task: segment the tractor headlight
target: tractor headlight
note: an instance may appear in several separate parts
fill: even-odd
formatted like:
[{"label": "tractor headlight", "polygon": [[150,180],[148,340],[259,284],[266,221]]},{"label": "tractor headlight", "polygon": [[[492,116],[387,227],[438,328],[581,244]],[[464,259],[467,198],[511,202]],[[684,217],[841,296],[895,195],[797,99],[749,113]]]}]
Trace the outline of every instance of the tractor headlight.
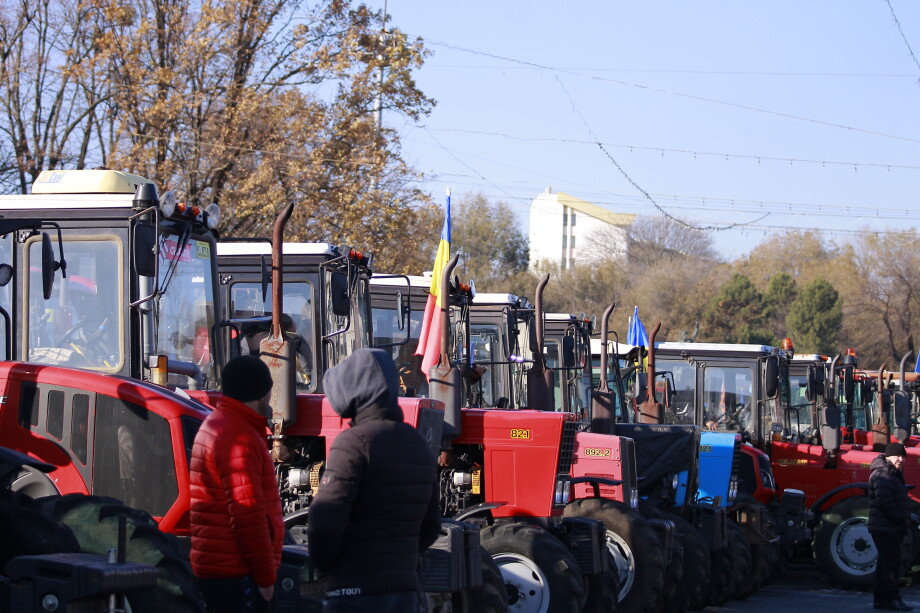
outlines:
[{"label": "tractor headlight", "polygon": [[566,505],[571,499],[571,484],[569,478],[558,478],[556,482],[554,498],[554,504],[561,505]]},{"label": "tractor headlight", "polygon": [[738,492],[738,483],[736,478],[732,476],[729,487],[727,504],[730,506],[734,505]]},{"label": "tractor headlight", "polygon": [[629,494],[629,502],[630,506],[633,510],[637,510],[639,505],[639,494],[637,488],[631,488]]},{"label": "tractor headlight", "polygon": [[208,229],[216,229],[220,221],[221,216],[220,207],[216,203],[212,203],[205,208],[205,210]]}]

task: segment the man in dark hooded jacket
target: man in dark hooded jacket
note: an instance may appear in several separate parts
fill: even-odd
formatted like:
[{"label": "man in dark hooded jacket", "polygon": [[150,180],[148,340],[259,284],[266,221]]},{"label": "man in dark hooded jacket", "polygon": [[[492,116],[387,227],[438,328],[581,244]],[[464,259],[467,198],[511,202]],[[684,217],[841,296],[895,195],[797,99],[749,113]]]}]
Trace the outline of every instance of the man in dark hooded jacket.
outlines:
[{"label": "man in dark hooded jacket", "polygon": [[397,402],[399,382],[395,365],[387,353],[378,349],[361,349],[324,375],[323,386],[332,407],[343,419],[351,419],[352,427],[340,434],[333,443],[317,493],[310,507],[308,533],[310,555],[315,566],[325,574],[328,609],[337,613],[359,611],[414,613],[421,610],[421,588],[418,577],[419,555],[434,542],[440,531],[436,477],[436,460],[419,432],[403,422],[402,412]]},{"label": "man in dark hooded jacket", "polygon": [[897,611],[911,611],[912,607],[904,603],[899,594],[898,584],[901,570],[901,541],[907,533],[911,523],[908,493],[901,469],[906,453],[903,444],[894,442],[887,445],[886,450],[872,461],[869,482],[869,511],[868,528],[876,546],[877,554],[874,593],[874,609]]}]

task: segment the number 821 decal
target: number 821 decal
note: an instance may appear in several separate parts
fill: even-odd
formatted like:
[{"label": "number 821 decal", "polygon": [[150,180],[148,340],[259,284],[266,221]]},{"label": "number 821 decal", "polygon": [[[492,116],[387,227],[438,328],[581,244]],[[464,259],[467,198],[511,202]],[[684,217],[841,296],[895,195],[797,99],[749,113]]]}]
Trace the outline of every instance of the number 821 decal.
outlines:
[{"label": "number 821 decal", "polygon": [[531,439],[531,430],[522,428],[512,428],[510,431],[510,438],[515,439]]}]

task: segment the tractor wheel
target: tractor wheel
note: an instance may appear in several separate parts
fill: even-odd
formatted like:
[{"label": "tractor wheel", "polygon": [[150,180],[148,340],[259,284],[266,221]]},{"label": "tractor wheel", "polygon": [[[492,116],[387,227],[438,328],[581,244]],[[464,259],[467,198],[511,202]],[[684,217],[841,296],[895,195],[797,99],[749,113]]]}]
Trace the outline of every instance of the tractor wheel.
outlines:
[{"label": "tractor wheel", "polygon": [[500,570],[496,565],[488,551],[480,546],[480,551],[482,571],[482,585],[453,595],[452,602],[452,610],[456,613],[506,613],[508,609],[508,593],[505,587],[505,582]]},{"label": "tractor wheel", "polygon": [[739,599],[748,597],[744,592],[744,587],[752,583],[756,580],[752,575],[752,556],[750,544],[748,538],[734,521],[727,520],[727,533],[732,561],[732,571],[730,587],[731,598]]},{"label": "tractor wheel", "polygon": [[160,531],[151,516],[143,511],[127,507],[117,500],[107,497],[70,494],[39,499],[36,503],[44,515],[69,527],[79,543],[80,551],[104,556],[109,549],[117,545],[119,515],[126,515],[126,557],[128,561],[157,567],[158,573],[158,586],[132,594],[127,598],[132,611],[138,613],[165,611],[185,613],[201,612],[202,605],[186,554],[175,537]]},{"label": "tractor wheel", "polygon": [[603,521],[607,531],[607,546],[618,575],[620,589],[617,609],[618,613],[649,613],[654,610],[659,592],[663,587],[665,569],[659,539],[653,528],[641,515],[620,503],[601,498],[578,499],[565,506],[564,515],[568,517],[581,517]]},{"label": "tractor wheel", "polygon": [[711,568],[710,579],[706,599],[706,604],[712,606],[721,605],[731,599],[734,589],[732,585],[732,569],[733,559],[731,546],[709,551]]},{"label": "tractor wheel", "polygon": [[56,553],[71,553],[80,551],[79,545],[73,533],[68,527],[55,522],[41,514],[29,497],[12,494],[4,494],[0,499],[0,571],[12,558],[24,555],[40,555]]},{"label": "tractor wheel", "polygon": [[488,526],[481,531],[481,544],[489,553],[502,575],[508,598],[508,606],[514,610],[529,613],[578,613],[585,599],[585,591],[576,561],[563,543],[544,529],[530,524],[515,522]]},{"label": "tractor wheel", "polygon": [[867,496],[853,496],[838,502],[822,514],[814,538],[814,555],[819,567],[833,582],[843,588],[868,590],[872,588],[877,551],[867,527],[869,506]]},{"label": "tractor wheel", "polygon": [[686,610],[688,606],[687,594],[680,591],[683,584],[683,574],[693,572],[685,567],[683,540],[680,535],[681,529],[675,520],[675,515],[665,512],[650,504],[640,505],[640,514],[649,519],[660,519],[671,520],[675,525],[675,538],[680,547],[672,548],[665,571],[665,580],[658,596],[654,610],[657,613],[673,612],[678,613]]},{"label": "tractor wheel", "polygon": [[679,515],[668,513],[664,516],[674,522],[678,530],[683,550],[683,574],[672,601],[668,602],[667,611],[698,610],[703,608],[706,604],[706,598],[710,577],[710,557],[703,538],[692,524]]},{"label": "tractor wheel", "polygon": [[619,594],[619,579],[615,567],[615,562],[608,552],[608,558],[610,569],[604,573],[585,577],[585,584],[587,599],[582,609],[583,613],[610,613],[616,610]]}]

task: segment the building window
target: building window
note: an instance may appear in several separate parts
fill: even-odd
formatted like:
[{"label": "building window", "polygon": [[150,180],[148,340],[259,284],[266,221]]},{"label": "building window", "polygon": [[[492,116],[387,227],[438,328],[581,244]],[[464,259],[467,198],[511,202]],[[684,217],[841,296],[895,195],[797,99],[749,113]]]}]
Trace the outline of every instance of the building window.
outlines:
[{"label": "building window", "polygon": [[574,211],[571,215],[571,226],[573,226],[573,228],[576,224],[576,214]]},{"label": "building window", "polygon": [[574,236],[572,236],[570,242],[570,246],[572,250],[574,250],[576,245],[576,237]]},{"label": "building window", "polygon": [[562,240],[562,245],[563,249],[567,248],[567,240],[569,238],[565,235],[563,235]]},{"label": "building window", "polygon": [[563,215],[563,227],[567,227],[568,223],[568,215],[567,211],[564,210]]}]

